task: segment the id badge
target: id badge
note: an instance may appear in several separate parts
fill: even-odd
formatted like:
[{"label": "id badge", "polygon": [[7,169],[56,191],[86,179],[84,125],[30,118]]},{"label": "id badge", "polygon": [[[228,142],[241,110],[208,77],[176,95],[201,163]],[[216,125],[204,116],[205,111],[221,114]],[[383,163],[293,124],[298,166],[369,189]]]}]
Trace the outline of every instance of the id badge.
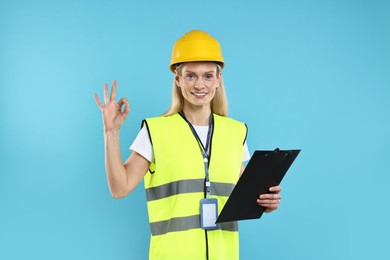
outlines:
[{"label": "id badge", "polygon": [[218,203],[217,199],[213,198],[205,198],[200,200],[200,212],[201,224],[201,228],[208,230],[217,229],[217,224],[215,223],[217,219],[218,211]]}]

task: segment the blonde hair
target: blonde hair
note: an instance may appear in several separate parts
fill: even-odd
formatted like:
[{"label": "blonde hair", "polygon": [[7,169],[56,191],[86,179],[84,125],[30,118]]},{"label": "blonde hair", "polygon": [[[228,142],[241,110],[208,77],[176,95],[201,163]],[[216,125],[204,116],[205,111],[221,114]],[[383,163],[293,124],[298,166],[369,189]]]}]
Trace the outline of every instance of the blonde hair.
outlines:
[{"label": "blonde hair", "polygon": [[[228,105],[222,74],[221,79],[219,85],[216,90],[214,97],[210,104],[211,112],[217,114],[221,116],[227,116]],[[170,107],[167,112],[166,112],[161,116],[167,116],[172,115],[179,112],[183,109],[184,103],[184,98],[179,88],[176,84],[175,78],[172,85],[172,98]],[[180,75],[183,67],[183,63],[177,66],[176,69],[177,73]],[[222,67],[217,63],[215,63],[217,68],[217,76],[219,76],[221,71],[222,71]]]}]

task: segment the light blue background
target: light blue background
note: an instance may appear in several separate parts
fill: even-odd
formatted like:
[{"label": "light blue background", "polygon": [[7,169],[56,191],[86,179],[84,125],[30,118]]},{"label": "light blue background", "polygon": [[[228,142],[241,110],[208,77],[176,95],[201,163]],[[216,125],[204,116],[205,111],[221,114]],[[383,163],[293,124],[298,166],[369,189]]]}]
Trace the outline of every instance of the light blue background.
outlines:
[{"label": "light blue background", "polygon": [[390,128],[390,1],[351,0],[197,1],[37,1],[1,0],[0,8],[0,259],[147,259],[149,231],[143,186],[139,186],[131,196],[115,201],[110,195],[105,178],[101,115],[92,98],[95,91],[102,97],[104,83],[118,79],[118,97],[125,96],[130,100],[131,113],[121,132],[121,147],[124,160],[129,154],[128,150],[143,118],[162,114],[169,106],[172,75],[168,68],[171,48],[175,40],[190,29],[204,29],[221,41],[226,62],[224,74],[230,106],[230,116],[249,124],[249,149],[301,148],[302,152],[283,181],[282,204],[279,210],[262,218],[240,223],[241,259],[389,259],[389,208],[388,203]]}]

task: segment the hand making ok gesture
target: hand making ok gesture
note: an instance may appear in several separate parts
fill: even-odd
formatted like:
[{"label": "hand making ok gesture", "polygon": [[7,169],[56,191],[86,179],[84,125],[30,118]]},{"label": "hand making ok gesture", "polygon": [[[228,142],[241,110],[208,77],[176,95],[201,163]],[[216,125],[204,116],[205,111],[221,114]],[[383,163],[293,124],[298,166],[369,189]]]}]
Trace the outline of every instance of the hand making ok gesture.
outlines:
[{"label": "hand making ok gesture", "polygon": [[[108,84],[104,84],[104,106],[95,92],[94,96],[96,103],[102,112],[104,129],[105,132],[112,131],[118,131],[127,117],[130,111],[128,100],[125,98],[121,98],[117,104],[116,99],[116,89],[117,83],[114,79],[112,86],[110,96],[108,94]],[[125,106],[123,110],[123,106]]]}]

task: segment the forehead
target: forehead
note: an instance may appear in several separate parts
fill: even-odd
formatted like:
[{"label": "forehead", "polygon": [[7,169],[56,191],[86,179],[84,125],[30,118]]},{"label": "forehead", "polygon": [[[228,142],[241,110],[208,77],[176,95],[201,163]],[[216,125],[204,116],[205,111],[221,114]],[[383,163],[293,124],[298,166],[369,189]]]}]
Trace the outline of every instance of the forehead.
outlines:
[{"label": "forehead", "polygon": [[201,61],[199,62],[191,62],[185,63],[184,62],[182,71],[201,72],[216,72],[217,70],[217,64],[213,62]]}]

